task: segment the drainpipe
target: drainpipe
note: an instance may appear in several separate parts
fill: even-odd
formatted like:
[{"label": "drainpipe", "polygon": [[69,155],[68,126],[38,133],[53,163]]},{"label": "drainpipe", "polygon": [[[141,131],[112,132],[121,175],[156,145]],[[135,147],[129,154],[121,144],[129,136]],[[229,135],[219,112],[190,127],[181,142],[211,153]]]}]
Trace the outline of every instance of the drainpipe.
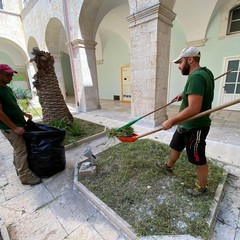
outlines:
[{"label": "drainpipe", "polygon": [[73,47],[71,41],[70,25],[69,22],[68,4],[68,0],[63,0],[63,5],[65,13],[65,23],[67,28],[67,32],[69,45],[70,56],[71,68],[73,76],[74,87],[75,91],[74,90],[75,96],[75,101],[77,105],[78,106],[79,106],[78,93],[78,89],[76,77],[74,61],[73,51]]}]

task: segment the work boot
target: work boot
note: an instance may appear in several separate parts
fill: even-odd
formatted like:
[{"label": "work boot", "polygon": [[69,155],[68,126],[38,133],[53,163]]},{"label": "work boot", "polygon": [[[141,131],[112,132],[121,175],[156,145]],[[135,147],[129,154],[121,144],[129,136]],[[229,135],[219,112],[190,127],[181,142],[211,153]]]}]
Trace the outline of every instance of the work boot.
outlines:
[{"label": "work boot", "polygon": [[30,177],[23,181],[22,182],[23,185],[36,185],[42,182],[41,178],[39,178],[39,177],[32,173],[32,175]]},{"label": "work boot", "polygon": [[186,192],[191,195],[193,196],[206,195],[208,193],[207,188],[207,186],[203,187],[202,187],[197,183],[195,183],[195,187],[192,189],[187,189]]},{"label": "work boot", "polygon": [[156,162],[156,166],[159,168],[160,168],[165,171],[165,172],[169,174],[169,173],[172,174],[173,172],[173,168],[168,166],[167,163]]}]

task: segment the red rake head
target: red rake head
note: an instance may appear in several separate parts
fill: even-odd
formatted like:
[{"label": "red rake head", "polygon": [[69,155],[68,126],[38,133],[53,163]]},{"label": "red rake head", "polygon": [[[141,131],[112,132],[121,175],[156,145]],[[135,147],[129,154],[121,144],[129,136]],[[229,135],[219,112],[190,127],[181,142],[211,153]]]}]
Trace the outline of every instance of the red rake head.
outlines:
[{"label": "red rake head", "polygon": [[137,134],[133,134],[133,135],[128,137],[122,136],[116,137],[122,142],[133,142],[137,140],[137,136],[139,136]]}]

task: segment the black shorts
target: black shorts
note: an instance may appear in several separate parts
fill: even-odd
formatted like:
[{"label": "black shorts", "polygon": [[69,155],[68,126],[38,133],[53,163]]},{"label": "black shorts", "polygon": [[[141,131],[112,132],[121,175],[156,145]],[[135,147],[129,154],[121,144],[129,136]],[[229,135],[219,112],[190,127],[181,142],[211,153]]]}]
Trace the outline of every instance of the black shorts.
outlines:
[{"label": "black shorts", "polygon": [[210,127],[206,127],[202,128],[188,130],[184,129],[181,128],[176,130],[170,143],[170,147],[175,150],[179,152],[182,152],[186,147],[186,152],[188,157],[188,161],[193,164],[198,165],[203,165],[207,162],[205,154],[206,140],[206,138],[209,132]]}]

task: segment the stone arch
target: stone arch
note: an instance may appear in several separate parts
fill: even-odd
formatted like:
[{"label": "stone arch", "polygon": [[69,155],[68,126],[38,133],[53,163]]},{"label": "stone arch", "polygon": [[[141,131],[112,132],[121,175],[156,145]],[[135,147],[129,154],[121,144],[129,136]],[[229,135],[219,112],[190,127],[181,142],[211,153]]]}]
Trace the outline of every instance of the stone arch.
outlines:
[{"label": "stone arch", "polygon": [[12,83],[14,88],[18,88],[29,89],[30,85],[27,72],[26,63],[28,57],[26,53],[17,43],[10,40],[6,38],[0,38],[0,55],[1,63],[5,63],[12,67],[12,68],[18,72],[18,73],[13,79]]},{"label": "stone arch", "polygon": [[60,20],[58,18],[54,17],[52,18],[50,18],[47,25],[45,35],[45,41],[49,52],[50,52],[53,54],[59,54],[61,50],[62,51],[67,53],[68,51],[66,44],[67,40],[67,36],[65,31],[64,26]]},{"label": "stone arch", "polygon": [[96,33],[99,25],[106,14],[114,8],[118,6],[128,2],[128,0],[117,0],[109,2],[110,1],[104,0],[97,0],[99,1],[91,0],[86,0],[88,1],[84,1],[82,6],[81,9],[79,17],[79,23],[81,35],[82,39],[94,41],[96,37]]},{"label": "stone arch", "polygon": [[54,65],[57,76],[59,83],[60,88],[64,98],[69,97],[73,97],[74,93],[72,73],[71,72],[69,52],[66,44],[67,42],[67,35],[63,24],[58,18],[54,17],[50,18],[46,27],[45,36],[45,40],[48,50],[53,56],[55,60],[55,65]]},{"label": "stone arch", "polygon": [[[121,88],[120,90],[121,82],[120,84],[121,66],[129,64],[129,55],[130,41],[128,23],[125,17],[129,15],[129,6],[127,0],[110,1],[102,0],[91,4],[91,1],[86,1],[83,3],[79,17],[79,23],[82,40],[85,41],[96,42],[95,53],[96,55],[98,87],[100,98],[113,100],[115,94],[120,96]],[[121,46],[118,50],[117,46],[114,50],[114,45],[108,39],[117,39],[117,41]],[[114,52],[114,57],[115,61],[110,60],[109,52],[111,47]],[[108,53],[104,54],[104,50],[107,44],[109,44]],[[106,92],[106,85],[111,86]],[[95,16],[95,18],[89,18],[89,16]],[[86,53],[89,52],[86,46]],[[124,6],[124,10],[120,7]],[[122,56],[124,59],[120,60]],[[109,66],[110,62],[112,66]]]},{"label": "stone arch", "polygon": [[[9,57],[12,61],[12,64],[14,64],[16,68],[24,68],[25,66],[25,62],[28,58],[26,53],[25,52],[17,43],[10,40],[6,38],[0,38],[0,52],[4,53],[9,56]],[[1,61],[5,60],[1,57],[1,53],[0,55]]]}]

